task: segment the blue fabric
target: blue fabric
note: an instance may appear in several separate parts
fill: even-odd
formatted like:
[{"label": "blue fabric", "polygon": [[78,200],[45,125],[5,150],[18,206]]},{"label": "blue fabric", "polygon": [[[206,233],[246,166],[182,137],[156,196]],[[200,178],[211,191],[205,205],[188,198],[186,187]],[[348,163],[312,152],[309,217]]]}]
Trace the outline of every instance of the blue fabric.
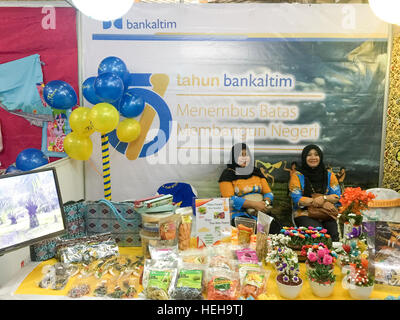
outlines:
[{"label": "blue fabric", "polygon": [[[304,183],[305,183],[304,179],[304,175],[298,172],[297,175],[300,181],[301,189],[302,190],[297,190],[290,193],[291,196],[293,201],[293,209],[297,211],[300,207],[298,205],[299,200],[303,197]],[[327,189],[325,193],[327,195],[335,194],[339,196],[340,197],[341,196],[341,192],[339,184],[337,187],[333,188],[330,185],[332,172],[328,171],[328,185]],[[335,204],[336,207],[341,206],[339,202]]]},{"label": "blue fabric", "polygon": [[173,202],[179,204],[180,207],[187,207],[192,206],[194,201],[192,200],[197,197],[196,196],[193,191],[191,185],[186,183],[177,182],[175,183],[168,183],[164,184],[157,190],[158,194],[171,194],[173,197]]},{"label": "blue fabric", "polygon": [[40,96],[38,92],[37,85],[43,82],[43,76],[40,61],[40,57],[37,53],[36,54],[6,63],[0,65],[0,102],[8,110],[15,110],[20,109],[24,112],[35,114],[52,114],[51,108],[47,106],[43,106]]}]

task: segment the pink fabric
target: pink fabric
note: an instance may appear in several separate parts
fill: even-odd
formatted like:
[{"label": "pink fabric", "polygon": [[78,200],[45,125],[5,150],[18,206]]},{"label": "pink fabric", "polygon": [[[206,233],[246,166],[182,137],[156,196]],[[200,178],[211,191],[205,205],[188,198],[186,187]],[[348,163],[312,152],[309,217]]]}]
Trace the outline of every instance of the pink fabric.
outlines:
[{"label": "pink fabric", "polygon": [[[45,84],[53,80],[62,80],[68,82],[78,94],[78,60],[76,26],[76,13],[74,8],[55,8],[55,29],[43,29],[42,24],[49,12],[42,13],[42,8],[3,7],[0,11],[0,31],[1,37],[0,64],[18,59],[37,53],[45,64],[42,68]],[[30,125],[28,121],[19,116],[13,115],[0,108],[0,119],[2,127],[4,149],[0,154],[1,168],[6,168],[15,161],[18,154],[26,148],[34,148],[41,149],[42,128]],[[51,158],[51,162],[59,158]]]}]

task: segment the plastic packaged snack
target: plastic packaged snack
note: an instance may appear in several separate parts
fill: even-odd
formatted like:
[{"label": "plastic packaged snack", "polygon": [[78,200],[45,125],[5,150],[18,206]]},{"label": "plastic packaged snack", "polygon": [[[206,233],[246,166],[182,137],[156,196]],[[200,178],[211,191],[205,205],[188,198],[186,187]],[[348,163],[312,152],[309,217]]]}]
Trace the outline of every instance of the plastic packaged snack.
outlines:
[{"label": "plastic packaged snack", "polygon": [[177,281],[174,293],[172,298],[179,300],[202,300],[203,296],[202,294],[203,290],[204,270],[205,270],[204,266],[197,265],[183,264],[180,268],[178,272]]},{"label": "plastic packaged snack", "polygon": [[237,226],[238,230],[238,237],[239,245],[248,244],[250,243],[250,238],[253,233],[253,228],[245,226],[244,224],[240,224]]},{"label": "plastic packaged snack", "polygon": [[194,264],[203,265],[207,265],[209,260],[208,253],[206,249],[190,249],[184,251],[180,253],[180,257],[183,263]]},{"label": "plastic packaged snack", "polygon": [[267,240],[269,232],[271,221],[272,223],[273,218],[262,212],[259,212],[258,215],[257,225],[256,246],[256,250],[258,258],[260,261],[264,261],[267,253]]},{"label": "plastic packaged snack", "polygon": [[149,245],[149,250],[151,259],[158,260],[177,260],[178,258],[178,247],[177,245],[171,246],[157,246],[157,243],[155,246],[151,245]]},{"label": "plastic packaged snack", "polygon": [[42,288],[46,288],[56,290],[60,290],[64,289],[70,278],[75,275],[79,272],[78,266],[72,264],[66,263],[57,263],[53,265],[47,265],[42,268],[43,277],[37,285]]},{"label": "plastic packaged snack", "polygon": [[177,273],[177,261],[151,260],[146,260],[144,269],[143,278],[143,285],[145,293],[147,299],[160,300],[169,300],[173,291]]},{"label": "plastic packaged snack", "polygon": [[253,299],[257,299],[257,297],[265,292],[266,286],[270,273],[271,272],[259,267],[245,266],[239,269],[239,274],[241,287],[241,291],[240,296],[246,299],[252,298]]},{"label": "plastic packaged snack", "polygon": [[259,262],[256,251],[246,248],[244,249],[236,250],[237,260],[238,258],[239,263],[253,263],[257,264]]},{"label": "plastic packaged snack", "polygon": [[182,215],[181,218],[181,222],[179,228],[179,233],[178,240],[179,250],[186,250],[190,248],[191,231],[192,227],[192,216],[190,215]]},{"label": "plastic packaged snack", "polygon": [[85,279],[80,278],[76,280],[72,286],[72,288],[68,291],[67,296],[71,298],[79,298],[83,296],[88,295],[90,292],[91,288],[87,280]]},{"label": "plastic packaged snack", "polygon": [[161,240],[173,240],[178,238],[178,232],[180,221],[181,216],[177,214],[173,215],[162,219],[161,218],[159,223],[160,227],[160,236]]},{"label": "plastic packaged snack", "polygon": [[207,300],[237,300],[240,288],[239,287],[239,280],[237,272],[232,272],[225,269],[217,268],[208,269],[207,296]]},{"label": "plastic packaged snack", "polygon": [[212,268],[219,268],[224,269],[228,271],[234,271],[236,267],[236,264],[234,260],[232,259],[227,258],[226,256],[219,255],[215,255],[211,257],[210,258],[209,263],[209,267]]},{"label": "plastic packaged snack", "polygon": [[104,280],[99,281],[95,288],[93,292],[93,295],[96,297],[102,297],[107,296],[110,286],[109,280],[104,279]]}]

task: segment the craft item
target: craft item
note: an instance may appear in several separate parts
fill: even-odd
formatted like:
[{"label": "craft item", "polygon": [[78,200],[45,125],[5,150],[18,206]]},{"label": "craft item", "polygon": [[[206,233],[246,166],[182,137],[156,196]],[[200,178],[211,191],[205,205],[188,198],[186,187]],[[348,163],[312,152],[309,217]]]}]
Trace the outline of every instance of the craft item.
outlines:
[{"label": "craft item", "polygon": [[108,136],[109,135],[105,134],[101,136],[102,156],[103,174],[104,196],[105,199],[110,201],[112,200],[111,189],[111,178],[110,165],[109,144]]},{"label": "craft item", "polygon": [[192,225],[192,216],[188,215],[182,215],[181,218],[181,222],[179,228],[179,233],[178,240],[179,250],[186,250],[190,248],[191,229]]},{"label": "craft item", "polygon": [[219,244],[226,240],[230,241],[231,237],[231,227],[229,205],[229,198],[212,198],[208,199],[195,199],[196,213],[196,225],[198,240],[198,247],[209,246]]}]

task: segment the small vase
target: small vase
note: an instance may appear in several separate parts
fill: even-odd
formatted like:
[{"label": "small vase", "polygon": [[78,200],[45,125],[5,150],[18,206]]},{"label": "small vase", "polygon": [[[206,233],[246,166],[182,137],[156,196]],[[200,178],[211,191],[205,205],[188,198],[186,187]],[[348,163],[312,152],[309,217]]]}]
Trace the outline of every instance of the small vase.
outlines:
[{"label": "small vase", "polygon": [[330,296],[332,293],[334,288],[335,282],[333,282],[329,284],[322,284],[315,281],[310,280],[310,286],[314,295],[324,298]]},{"label": "small vase", "polygon": [[303,281],[301,280],[300,284],[296,285],[288,285],[281,283],[277,278],[276,282],[278,287],[278,290],[281,296],[288,299],[296,299],[299,294],[301,290],[303,285]]},{"label": "small vase", "polygon": [[348,289],[349,291],[350,296],[354,299],[360,300],[364,300],[369,299],[374,287],[374,285],[366,287],[353,285],[350,285]]}]

